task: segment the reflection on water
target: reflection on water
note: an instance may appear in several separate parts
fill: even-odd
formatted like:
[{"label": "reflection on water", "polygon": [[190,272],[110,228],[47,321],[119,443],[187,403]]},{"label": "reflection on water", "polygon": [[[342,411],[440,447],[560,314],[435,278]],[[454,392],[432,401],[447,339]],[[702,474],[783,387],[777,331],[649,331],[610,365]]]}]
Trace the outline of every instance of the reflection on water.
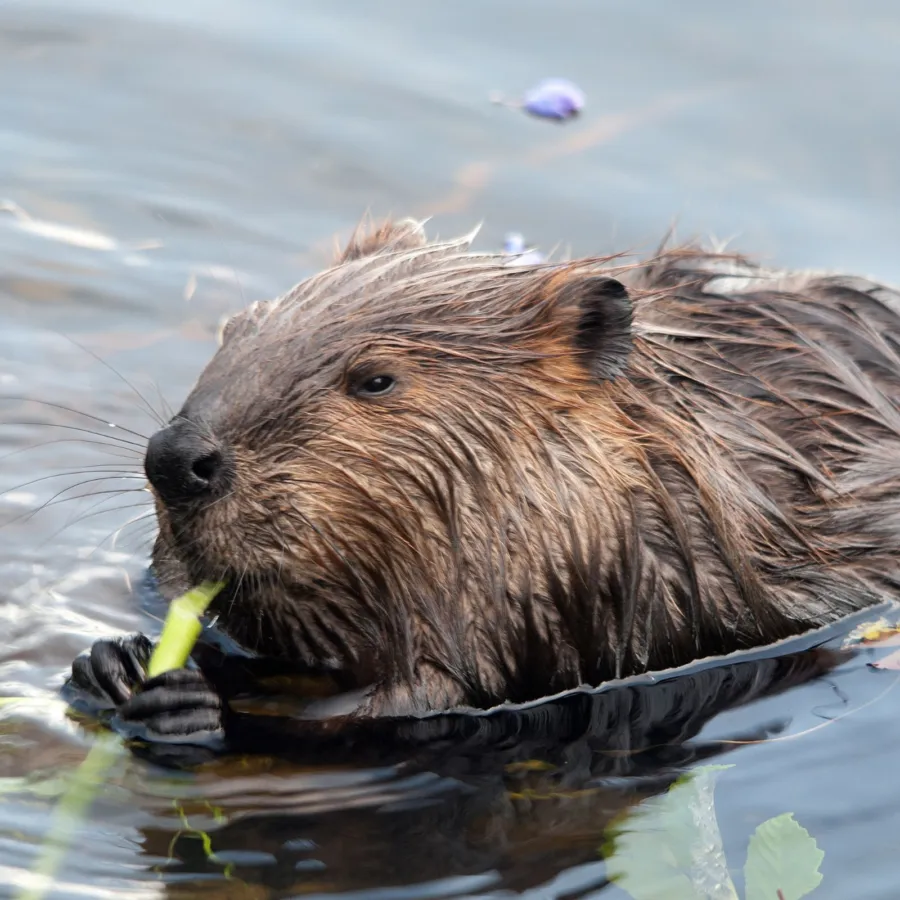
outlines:
[{"label": "reflection on water", "polygon": [[[900,119],[896,113],[900,11],[888,0],[857,6],[836,0],[724,4],[569,0],[504,4],[346,1],[337,6],[296,0],[179,0],[128,8],[105,0],[0,4],[0,72],[8,88],[0,99],[0,628],[0,696],[34,698],[29,705],[0,704],[0,896],[13,896],[45,831],[60,776],[83,760],[93,736],[51,700],[72,657],[100,635],[156,627],[156,613],[134,600],[153,535],[140,469],[142,447],[157,418],[178,402],[212,350],[220,318],[249,301],[275,295],[328,261],[334,233],[346,234],[363,211],[436,216],[433,228],[446,236],[484,220],[480,245],[498,247],[512,230],[543,249],[598,253],[652,248],[674,220],[680,234],[712,234],[786,266],[842,268],[897,282]],[[247,761],[209,762],[196,774],[131,757],[112,776],[76,838],[54,897],[498,896],[625,897],[607,878],[600,850],[606,825],[703,759],[733,761],[716,791],[726,859],[739,868],[756,825],[791,811],[825,851],[819,897],[895,897],[896,674],[865,667],[872,649],[844,659],[830,647],[688,673],[682,680],[635,684],[488,717],[446,717],[364,735],[354,748],[293,741]],[[489,103],[492,90],[515,96],[544,77],[572,77],[588,99],[580,119],[558,126]]]},{"label": "reflection on water", "polygon": [[[145,872],[161,878],[166,897],[220,896],[381,895],[368,893],[376,886],[391,886],[384,896],[471,896],[557,884],[564,896],[585,896],[609,884],[602,852],[611,825],[643,800],[667,789],[682,771],[710,759],[734,758],[738,749],[776,744],[804,732],[785,718],[786,698],[835,677],[836,670],[852,664],[852,652],[840,648],[847,626],[808,640],[791,642],[792,652],[741,654],[726,664],[697,666],[668,676],[636,678],[605,690],[571,692],[549,701],[477,714],[444,714],[416,720],[370,722],[327,741],[257,739],[254,755],[205,761],[189,748],[145,749],[112,771],[90,822],[78,834],[65,876],[86,884],[122,866],[119,853],[104,854],[100,865],[90,851],[100,821],[121,830]],[[57,775],[9,785],[10,810],[22,811],[57,795],[63,783]],[[851,712],[833,682],[827,689],[836,719]],[[708,731],[713,718],[742,713],[732,725]],[[745,842],[751,829],[745,824],[729,836]],[[826,721],[824,707],[813,716],[812,731]],[[28,734],[20,722],[15,732]]]},{"label": "reflection on water", "polygon": [[[552,881],[562,869],[579,869],[580,891],[607,883],[599,853],[609,824],[638,801],[665,788],[684,767],[782,732],[784,721],[764,719],[728,734],[727,740],[705,740],[698,735],[713,716],[826,674],[841,662],[841,653],[824,649],[700,670],[658,684],[641,682],[599,693],[575,692],[549,702],[482,715],[444,715],[405,724],[373,723],[356,735],[324,746],[285,744],[277,757],[308,765],[354,765],[354,770],[329,775],[264,770],[223,777],[218,764],[192,786],[193,808],[213,831],[215,848],[263,850],[270,871],[260,874],[251,861],[242,878],[271,884],[273,876],[297,893],[313,890],[358,891],[376,884],[450,883],[461,876],[484,884],[522,890]],[[176,858],[181,871],[208,871],[210,864],[192,840]],[[171,833],[147,831],[148,844],[157,848]],[[224,817],[218,824],[209,815],[214,810]]]}]

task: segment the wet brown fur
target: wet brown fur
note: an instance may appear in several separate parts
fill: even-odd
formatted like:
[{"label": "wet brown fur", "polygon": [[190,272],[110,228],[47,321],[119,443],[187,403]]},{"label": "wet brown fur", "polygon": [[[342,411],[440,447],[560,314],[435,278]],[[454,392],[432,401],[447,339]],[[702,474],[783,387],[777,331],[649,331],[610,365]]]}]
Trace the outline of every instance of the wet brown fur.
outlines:
[{"label": "wet brown fur", "polygon": [[[362,711],[376,715],[527,700],[577,686],[772,642],[829,622],[896,593],[900,522],[900,293],[863,278],[770,273],[737,256],[683,248],[630,267],[606,258],[532,267],[468,251],[468,240],[427,244],[419,226],[404,221],[357,233],[337,264],[273,302],[256,304],[227,325],[221,346],[179,414],[199,424],[227,453],[235,481],[227,494],[190,510],[168,511],[158,504],[160,531],[153,562],[168,595],[201,578],[226,576],[232,585],[217,608],[221,626],[253,651],[340,672],[348,685],[371,689]],[[381,399],[354,395],[360,381],[381,373],[397,377],[397,389]]]}]

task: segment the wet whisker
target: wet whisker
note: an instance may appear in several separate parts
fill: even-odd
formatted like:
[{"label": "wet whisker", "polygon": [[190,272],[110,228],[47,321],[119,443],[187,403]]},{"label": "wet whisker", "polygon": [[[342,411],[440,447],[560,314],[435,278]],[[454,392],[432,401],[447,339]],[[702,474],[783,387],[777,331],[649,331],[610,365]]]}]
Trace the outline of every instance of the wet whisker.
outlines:
[{"label": "wet whisker", "polygon": [[89,558],[103,546],[106,542],[111,540],[110,549],[114,552],[119,538],[125,530],[131,526],[144,522],[151,523],[154,518],[154,510],[151,508],[128,520],[101,540],[86,558]]},{"label": "wet whisker", "polygon": [[[90,510],[82,514],[73,520],[68,522],[38,546],[42,547],[47,543],[60,535],[65,529],[99,515],[103,515],[140,508],[144,504],[138,503],[133,503],[120,506],[112,507],[108,507],[104,509],[97,509],[96,505],[91,507]],[[109,499],[105,498],[104,502]]]},{"label": "wet whisker", "polygon": [[[0,523],[0,529],[25,521],[28,521],[43,511],[51,507],[76,500],[99,496],[103,494],[111,494],[122,495],[130,493],[146,493],[145,488],[122,488],[115,490],[95,491],[90,493],[66,497],[62,495],[64,491],[59,492],[42,504],[34,509],[29,510],[4,522]],[[65,490],[70,490],[75,486],[71,486]]]},{"label": "wet whisker", "polygon": [[79,445],[93,445],[101,447],[115,459],[132,460],[137,464],[141,458],[141,454],[130,448],[111,444],[105,441],[89,440],[81,438],[60,438],[18,448],[0,456],[0,462],[19,454],[38,450],[45,447],[57,444],[73,443]]},{"label": "wet whisker", "polygon": [[[51,539],[61,533],[67,528],[75,524],[83,518],[85,514],[100,507],[114,498],[122,495],[118,493],[113,496],[97,494],[85,495],[85,498],[89,498],[100,497],[94,503],[88,504],[79,514],[71,513],[63,524],[51,537]],[[115,508],[108,508],[108,511],[114,511]]]},{"label": "wet whisker", "polygon": [[153,384],[160,402],[162,406],[166,420],[170,421],[174,418],[175,413],[171,406],[167,401],[164,396],[158,382],[154,380]]},{"label": "wet whisker", "polygon": [[139,432],[112,422],[96,415],[84,412],[75,408],[54,402],[35,399],[22,395],[2,395],[0,400],[6,400],[30,403],[34,403],[78,415],[110,428],[114,428],[146,442],[150,438]]},{"label": "wet whisker", "polygon": [[[58,497],[67,491],[93,483],[117,479],[133,480],[136,476],[130,473],[124,473],[109,469],[91,473],[86,472],[83,474],[100,475],[105,471],[109,474],[82,480],[64,488],[50,499]],[[0,498],[9,494],[20,491],[28,487],[44,482],[62,477],[67,477],[82,473],[77,472],[60,472],[38,477],[12,487],[0,492]]]},{"label": "wet whisker", "polygon": [[110,446],[135,447],[135,453],[143,454],[145,449],[144,444],[123,437],[76,426],[59,423],[53,423],[34,421],[4,421],[3,425],[9,427],[32,427],[57,428],[87,434],[99,438],[107,438]]},{"label": "wet whisker", "polygon": [[67,340],[97,361],[111,372],[125,384],[138,398],[141,401],[153,420],[160,426],[165,426],[166,423],[158,412],[132,382],[120,372],[111,364],[96,353],[73,339],[72,337],[61,332],[56,331],[55,333]]}]

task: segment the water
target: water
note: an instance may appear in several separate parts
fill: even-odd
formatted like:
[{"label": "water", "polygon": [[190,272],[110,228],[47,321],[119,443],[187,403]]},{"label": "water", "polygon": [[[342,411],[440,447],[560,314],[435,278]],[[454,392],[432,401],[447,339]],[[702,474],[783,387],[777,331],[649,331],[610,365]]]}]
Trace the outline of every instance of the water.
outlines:
[{"label": "water", "polygon": [[[0,710],[0,897],[14,895],[48,826],[56,776],[77,766],[94,738],[50,701],[72,657],[100,635],[155,626],[129,590],[141,576],[153,534],[149,518],[119,529],[147,509],[139,473],[140,443],[167,402],[176,406],[211,352],[220,318],[253,299],[273,296],[327,262],[334,233],[347,234],[363,211],[434,216],[431,228],[447,236],[484,221],[478,246],[498,246],[509,229],[577,253],[651,249],[673,221],[681,235],[714,235],[779,265],[846,269],[900,282],[898,258],[900,14],[890,0],[857,5],[835,0],[763,0],[755,4],[590,2],[317,3],[283,0],[159,0],[155,5],[7,0],[0,7],[0,195],[28,214],[0,213],[0,487],[1,695],[34,697],[32,706]],[[133,758],[115,770],[75,842],[54,897],[289,897],[626,896],[610,884],[600,852],[607,823],[701,758],[736,764],[719,777],[715,803],[726,855],[738,884],[749,835],[766,818],[792,811],[825,853],[818,897],[894,898],[898,881],[895,747],[900,737],[896,675],[867,668],[868,655],[842,661],[808,652],[782,664],[750,663],[662,688],[635,688],[569,701],[531,719],[532,736],[505,742],[485,732],[412,751],[386,745],[346,758],[218,764],[189,777]],[[584,118],[561,127],[488,104],[493,88],[514,93],[551,74],[573,78],[590,102]],[[751,684],[782,683],[789,668],[796,685],[742,706]],[[82,498],[33,511],[65,488]],[[89,419],[35,401],[65,405],[98,417]],[[143,400],[96,355],[134,383]]]}]

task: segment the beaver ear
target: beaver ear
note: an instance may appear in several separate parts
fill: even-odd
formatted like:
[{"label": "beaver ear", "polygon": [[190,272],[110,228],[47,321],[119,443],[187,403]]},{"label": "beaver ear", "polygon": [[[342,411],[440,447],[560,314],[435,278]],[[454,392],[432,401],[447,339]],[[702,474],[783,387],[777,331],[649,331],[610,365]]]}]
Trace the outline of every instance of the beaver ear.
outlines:
[{"label": "beaver ear", "polygon": [[563,289],[564,300],[573,305],[578,310],[574,342],[592,373],[598,378],[603,380],[615,378],[626,366],[632,345],[632,303],[626,287],[614,278],[602,276],[590,276],[569,281]]},{"label": "beaver ear", "polygon": [[243,310],[231,316],[225,316],[220,320],[217,335],[218,344],[221,346],[238,336],[254,330],[257,326],[260,320],[266,316],[273,306],[273,301],[256,301]]},{"label": "beaver ear", "polygon": [[428,242],[422,224],[412,219],[404,219],[396,221],[385,221],[374,227],[371,223],[360,223],[345,249],[339,253],[338,262],[344,262],[384,252],[412,249],[423,246]]}]

